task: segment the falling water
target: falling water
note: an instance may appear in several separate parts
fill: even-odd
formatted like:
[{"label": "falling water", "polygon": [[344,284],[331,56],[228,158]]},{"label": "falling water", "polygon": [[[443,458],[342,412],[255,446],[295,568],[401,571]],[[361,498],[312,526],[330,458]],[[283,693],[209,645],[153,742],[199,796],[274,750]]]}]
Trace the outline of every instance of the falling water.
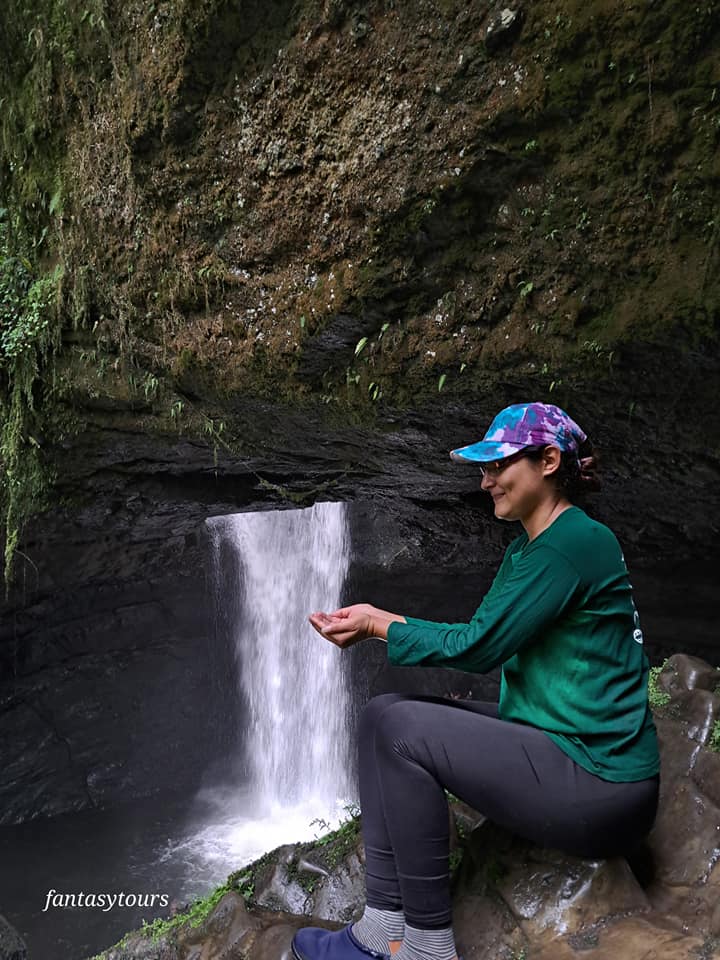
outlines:
[{"label": "falling water", "polygon": [[325,807],[349,795],[349,725],[350,701],[343,652],[317,635],[307,621],[308,612],[338,607],[348,566],[348,536],[344,504],[320,503],[304,510],[245,513],[210,521],[214,537],[221,537],[237,556],[234,566],[238,580],[231,588],[242,598],[232,626],[239,690],[246,709],[244,745],[250,794],[259,805],[317,802]]},{"label": "falling water", "polygon": [[[168,841],[157,855],[165,870],[178,863],[189,878],[184,893],[188,898],[203,894],[233,871],[279,845],[313,839],[327,825],[334,826],[347,815],[347,804],[354,799],[350,757],[354,750],[347,666],[349,655],[320,637],[307,622],[308,612],[337,608],[348,566],[349,545],[345,506],[337,503],[322,503],[305,510],[247,513],[208,520],[215,583],[217,643],[211,652],[216,680],[213,709],[224,738],[221,762],[194,801],[185,836]],[[234,717],[240,717],[238,737],[230,730]]]}]

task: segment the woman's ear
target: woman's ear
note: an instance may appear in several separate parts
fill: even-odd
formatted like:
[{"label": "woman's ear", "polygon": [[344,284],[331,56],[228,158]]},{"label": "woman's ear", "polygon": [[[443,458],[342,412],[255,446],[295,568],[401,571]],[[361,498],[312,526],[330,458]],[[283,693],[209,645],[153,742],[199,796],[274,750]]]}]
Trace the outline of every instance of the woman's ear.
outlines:
[{"label": "woman's ear", "polygon": [[561,451],[557,446],[549,445],[544,448],[542,456],[543,476],[549,476],[555,473],[559,468],[561,461]]}]

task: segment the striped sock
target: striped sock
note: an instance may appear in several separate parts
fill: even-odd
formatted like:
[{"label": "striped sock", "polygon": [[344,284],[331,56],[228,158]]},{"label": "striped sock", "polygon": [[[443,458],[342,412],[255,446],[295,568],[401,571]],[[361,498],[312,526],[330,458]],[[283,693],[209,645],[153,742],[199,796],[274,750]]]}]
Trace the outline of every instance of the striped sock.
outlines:
[{"label": "striped sock", "polygon": [[395,955],[393,960],[454,960],[457,956],[452,927],[433,930],[422,930],[406,925],[404,939],[399,951]]},{"label": "striped sock", "polygon": [[398,941],[403,939],[405,925],[403,911],[386,911],[366,906],[363,916],[352,927],[352,933],[360,943],[372,950],[389,955],[389,940]]}]

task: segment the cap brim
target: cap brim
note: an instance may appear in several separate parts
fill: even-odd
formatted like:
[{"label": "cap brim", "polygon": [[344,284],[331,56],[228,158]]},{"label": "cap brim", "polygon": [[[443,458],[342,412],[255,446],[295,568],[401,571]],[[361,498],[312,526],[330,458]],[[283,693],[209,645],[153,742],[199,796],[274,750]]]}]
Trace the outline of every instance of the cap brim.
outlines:
[{"label": "cap brim", "polygon": [[450,458],[456,462],[489,462],[503,459],[523,449],[527,444],[514,444],[506,442],[482,441],[450,451]]}]

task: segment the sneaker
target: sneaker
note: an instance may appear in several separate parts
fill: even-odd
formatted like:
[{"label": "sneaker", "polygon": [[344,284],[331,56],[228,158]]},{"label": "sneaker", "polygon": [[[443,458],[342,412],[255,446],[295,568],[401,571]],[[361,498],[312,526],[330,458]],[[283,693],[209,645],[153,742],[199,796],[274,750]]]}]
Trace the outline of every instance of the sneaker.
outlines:
[{"label": "sneaker", "polygon": [[297,931],[292,942],[292,952],[296,960],[369,960],[390,960],[390,954],[379,953],[363,945],[354,937],[350,925],[341,931],[331,931],[322,928],[306,927]]}]

